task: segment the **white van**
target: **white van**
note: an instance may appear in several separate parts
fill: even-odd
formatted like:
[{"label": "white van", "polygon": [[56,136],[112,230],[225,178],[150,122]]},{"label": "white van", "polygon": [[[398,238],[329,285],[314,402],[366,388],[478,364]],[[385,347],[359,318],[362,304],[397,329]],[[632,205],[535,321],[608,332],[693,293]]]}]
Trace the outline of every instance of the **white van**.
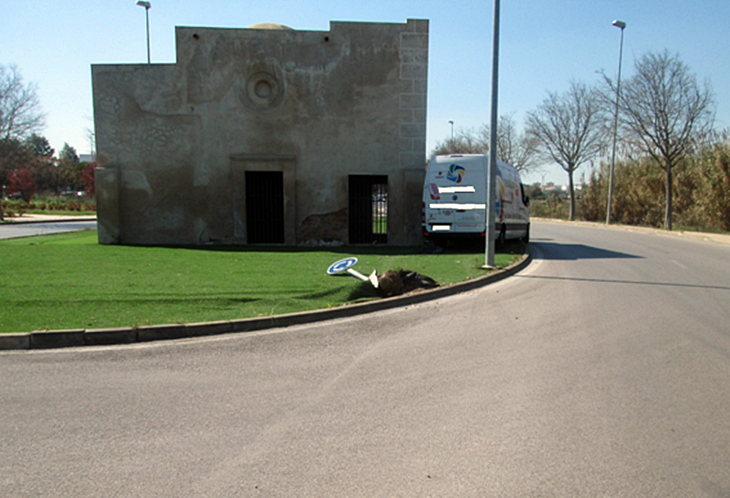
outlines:
[{"label": "white van", "polygon": [[[433,156],[428,163],[423,192],[423,220],[424,237],[440,245],[449,239],[485,237],[486,227],[486,186],[489,155],[477,154],[453,154]],[[528,243],[530,226],[528,206],[529,200],[525,195],[518,171],[504,162],[497,161],[496,202],[496,221],[495,238],[500,245],[509,239],[521,239]]]}]

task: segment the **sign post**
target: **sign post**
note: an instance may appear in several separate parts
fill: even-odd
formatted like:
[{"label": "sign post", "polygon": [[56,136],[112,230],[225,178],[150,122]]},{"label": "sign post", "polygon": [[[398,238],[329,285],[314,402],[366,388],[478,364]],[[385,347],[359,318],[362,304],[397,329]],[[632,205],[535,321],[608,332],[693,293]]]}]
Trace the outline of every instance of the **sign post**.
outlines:
[{"label": "sign post", "polygon": [[377,271],[374,269],[369,278],[351,268],[359,261],[356,257],[350,257],[338,261],[332,264],[327,270],[327,275],[336,275],[345,272],[362,281],[368,281],[372,284],[374,288],[378,288],[379,284],[377,277]]}]

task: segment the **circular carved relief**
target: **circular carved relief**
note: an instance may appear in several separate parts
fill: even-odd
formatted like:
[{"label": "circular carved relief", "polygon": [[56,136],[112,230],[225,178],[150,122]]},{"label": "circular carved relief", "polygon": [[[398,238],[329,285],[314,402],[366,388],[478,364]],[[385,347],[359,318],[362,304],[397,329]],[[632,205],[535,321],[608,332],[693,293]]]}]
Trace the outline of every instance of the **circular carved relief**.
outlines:
[{"label": "circular carved relief", "polygon": [[254,88],[254,92],[256,95],[256,97],[264,100],[268,100],[273,93],[273,89],[270,83],[264,80],[259,80],[261,81],[256,82]]},{"label": "circular carved relief", "polygon": [[259,72],[252,75],[247,79],[246,88],[246,94],[250,102],[260,107],[272,107],[280,104],[283,99],[283,87],[275,76],[267,72]]}]

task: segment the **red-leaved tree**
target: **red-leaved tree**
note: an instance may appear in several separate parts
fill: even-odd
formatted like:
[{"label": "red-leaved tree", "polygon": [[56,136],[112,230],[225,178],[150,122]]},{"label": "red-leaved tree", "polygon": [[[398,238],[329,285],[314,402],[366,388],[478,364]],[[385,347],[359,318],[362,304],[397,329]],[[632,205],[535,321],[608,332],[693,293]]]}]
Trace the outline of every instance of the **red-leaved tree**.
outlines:
[{"label": "red-leaved tree", "polygon": [[20,168],[9,172],[8,177],[9,182],[8,187],[8,193],[12,193],[19,192],[23,200],[28,204],[36,191],[37,185],[29,168],[25,167]]},{"label": "red-leaved tree", "polygon": [[85,191],[87,196],[95,196],[95,186],[94,171],[98,166],[96,162],[92,162],[86,164],[81,174],[81,179],[84,183]]}]

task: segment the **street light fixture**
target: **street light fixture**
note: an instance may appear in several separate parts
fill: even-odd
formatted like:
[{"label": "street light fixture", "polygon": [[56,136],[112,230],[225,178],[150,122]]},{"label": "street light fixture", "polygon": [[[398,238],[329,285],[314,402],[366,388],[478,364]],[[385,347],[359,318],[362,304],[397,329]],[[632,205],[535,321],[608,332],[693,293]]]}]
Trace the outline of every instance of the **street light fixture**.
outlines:
[{"label": "street light fixture", "polygon": [[146,24],[147,46],[147,61],[149,65],[151,63],[150,52],[150,39],[149,16],[149,9],[151,8],[151,4],[149,1],[139,0],[135,4],[142,7],[145,9],[146,17]]},{"label": "street light fixture", "polygon": [[622,52],[623,46],[624,30],[626,27],[626,23],[619,20],[614,20],[612,23],[613,26],[618,27],[621,31],[618,70],[616,93],[616,99],[614,121],[612,155],[611,160],[609,186],[608,198],[607,205],[606,224],[610,223],[611,217],[614,182],[615,158],[616,150],[618,119],[620,94],[621,72]]},{"label": "street light fixture", "polygon": [[449,120],[448,122],[451,126],[451,138],[453,142],[454,136],[454,122],[453,120]]}]

